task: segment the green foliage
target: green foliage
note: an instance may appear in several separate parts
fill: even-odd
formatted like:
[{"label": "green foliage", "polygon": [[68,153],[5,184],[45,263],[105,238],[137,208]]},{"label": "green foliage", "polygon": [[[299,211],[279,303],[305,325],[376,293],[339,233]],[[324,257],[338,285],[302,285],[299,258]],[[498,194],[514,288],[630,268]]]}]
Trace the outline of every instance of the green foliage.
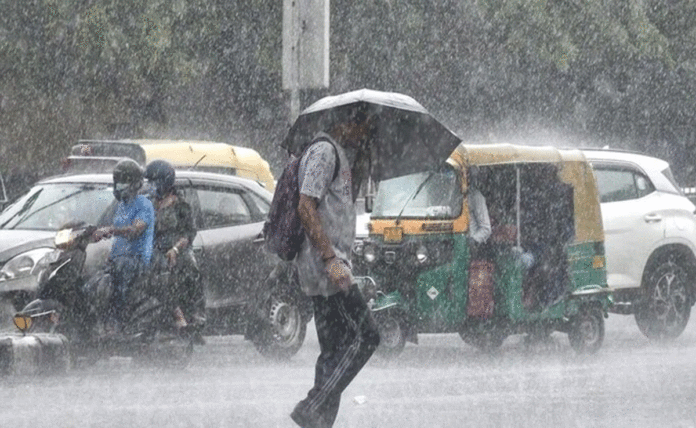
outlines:
[{"label": "green foliage", "polygon": [[[645,145],[657,139],[674,140],[685,147],[696,147],[690,128],[696,88],[696,0],[429,0],[377,0],[373,1],[331,0],[331,89],[304,92],[304,105],[323,95],[365,87],[411,94],[458,132],[485,134],[499,123],[517,124],[539,116],[557,125],[609,139],[615,136]],[[287,129],[285,95],[281,89],[282,1],[274,0],[0,0],[0,170],[28,162],[52,165],[77,138],[151,136],[155,130],[163,135],[233,140],[237,132],[260,136],[247,143],[265,154],[277,155],[277,143]]]},{"label": "green foliage", "polygon": [[644,59],[659,60],[670,66],[674,65],[669,40],[649,18],[647,3],[641,0],[481,0],[479,4],[486,18],[490,22],[499,41],[512,52],[527,56],[536,56],[542,60],[556,65],[559,69],[564,70],[576,63],[581,66],[598,60],[610,63],[621,61]]}]

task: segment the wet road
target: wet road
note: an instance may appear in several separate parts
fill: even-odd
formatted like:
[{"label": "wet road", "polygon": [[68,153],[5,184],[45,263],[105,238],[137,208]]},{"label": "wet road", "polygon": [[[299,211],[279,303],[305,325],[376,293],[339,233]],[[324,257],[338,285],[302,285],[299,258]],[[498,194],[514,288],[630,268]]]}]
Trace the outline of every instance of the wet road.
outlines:
[{"label": "wet road", "polygon": [[[605,344],[596,356],[580,358],[573,353],[564,334],[554,333],[551,344],[527,347],[518,335],[507,339],[498,355],[488,356],[463,343],[457,335],[420,335],[420,345],[408,344],[403,354],[394,362],[373,358],[346,391],[335,427],[568,427],[696,427],[696,321],[692,321],[684,334],[668,347],[651,344],[643,337],[630,316],[612,315],[608,320]],[[0,379],[0,427],[36,427],[295,427],[288,415],[296,402],[304,396],[312,381],[314,360],[319,352],[314,329],[310,328],[304,347],[290,362],[268,362],[240,337],[210,337],[206,346],[197,349],[193,363],[185,370],[155,370],[136,366],[126,359],[114,359],[64,375],[39,378],[15,377]]]}]

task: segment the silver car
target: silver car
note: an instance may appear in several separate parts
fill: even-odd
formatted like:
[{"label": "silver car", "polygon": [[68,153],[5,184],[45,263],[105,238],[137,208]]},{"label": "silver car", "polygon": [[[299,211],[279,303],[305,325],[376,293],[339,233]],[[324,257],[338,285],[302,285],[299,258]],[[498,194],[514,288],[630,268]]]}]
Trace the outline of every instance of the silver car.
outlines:
[{"label": "silver car", "polygon": [[[303,343],[307,323],[311,318],[311,303],[296,286],[292,269],[264,251],[262,230],[273,195],[254,181],[232,176],[194,171],[177,171],[176,185],[179,192],[192,206],[198,231],[192,246],[201,270],[205,291],[209,334],[243,334],[252,341],[263,354],[276,357],[292,356]],[[111,224],[116,204],[113,196],[111,173],[57,177],[41,181],[0,214],[0,297],[18,310],[35,297],[38,276],[45,267],[44,256],[54,251],[53,238],[64,223],[78,221],[98,226]],[[87,279],[104,266],[110,249],[110,240],[89,245],[83,276]]]}]

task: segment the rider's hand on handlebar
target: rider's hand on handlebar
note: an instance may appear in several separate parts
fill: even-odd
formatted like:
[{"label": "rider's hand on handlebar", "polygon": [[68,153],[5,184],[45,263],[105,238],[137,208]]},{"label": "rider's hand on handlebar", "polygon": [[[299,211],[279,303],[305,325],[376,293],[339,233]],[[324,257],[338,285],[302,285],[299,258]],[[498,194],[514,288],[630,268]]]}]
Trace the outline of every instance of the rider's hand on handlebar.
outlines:
[{"label": "rider's hand on handlebar", "polygon": [[106,238],[110,238],[113,234],[113,227],[109,226],[105,227],[102,227],[95,230],[92,235],[93,242],[97,242],[101,240]]}]

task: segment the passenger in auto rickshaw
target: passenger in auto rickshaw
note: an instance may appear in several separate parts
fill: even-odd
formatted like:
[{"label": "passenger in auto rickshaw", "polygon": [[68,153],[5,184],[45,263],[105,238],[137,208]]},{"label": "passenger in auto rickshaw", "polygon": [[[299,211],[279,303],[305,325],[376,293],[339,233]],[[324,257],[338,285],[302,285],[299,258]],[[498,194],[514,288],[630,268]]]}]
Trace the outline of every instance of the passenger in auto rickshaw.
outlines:
[{"label": "passenger in auto rickshaw", "polygon": [[470,254],[469,269],[469,298],[467,302],[467,316],[487,319],[493,317],[494,305],[494,283],[495,255],[489,239],[491,232],[491,223],[486,200],[479,188],[482,180],[481,173],[478,166],[472,166],[467,169],[467,202],[469,213],[469,223],[468,242]]},{"label": "passenger in auto rickshaw", "polygon": [[[574,220],[573,191],[572,186],[561,181],[558,177],[558,168],[552,164],[540,163],[520,166],[520,198],[518,206],[516,199],[516,173],[513,166],[497,166],[486,168],[486,173],[479,173],[479,185],[488,203],[492,228],[491,238],[484,253],[488,259],[495,260],[495,253],[505,248],[516,247],[526,271],[523,283],[523,304],[528,311],[542,310],[561,299],[569,287],[569,269],[565,246],[574,238]],[[519,242],[517,242],[516,211],[519,206]]]},{"label": "passenger in auto rickshaw", "polygon": [[530,165],[521,177],[522,185],[520,207],[521,218],[520,223],[523,248],[533,254],[534,262],[527,272],[523,285],[523,303],[528,310],[538,310],[550,306],[564,296],[565,292],[569,287],[569,269],[565,246],[574,238],[574,220],[573,191],[572,186],[559,180],[557,167],[552,164]]}]

